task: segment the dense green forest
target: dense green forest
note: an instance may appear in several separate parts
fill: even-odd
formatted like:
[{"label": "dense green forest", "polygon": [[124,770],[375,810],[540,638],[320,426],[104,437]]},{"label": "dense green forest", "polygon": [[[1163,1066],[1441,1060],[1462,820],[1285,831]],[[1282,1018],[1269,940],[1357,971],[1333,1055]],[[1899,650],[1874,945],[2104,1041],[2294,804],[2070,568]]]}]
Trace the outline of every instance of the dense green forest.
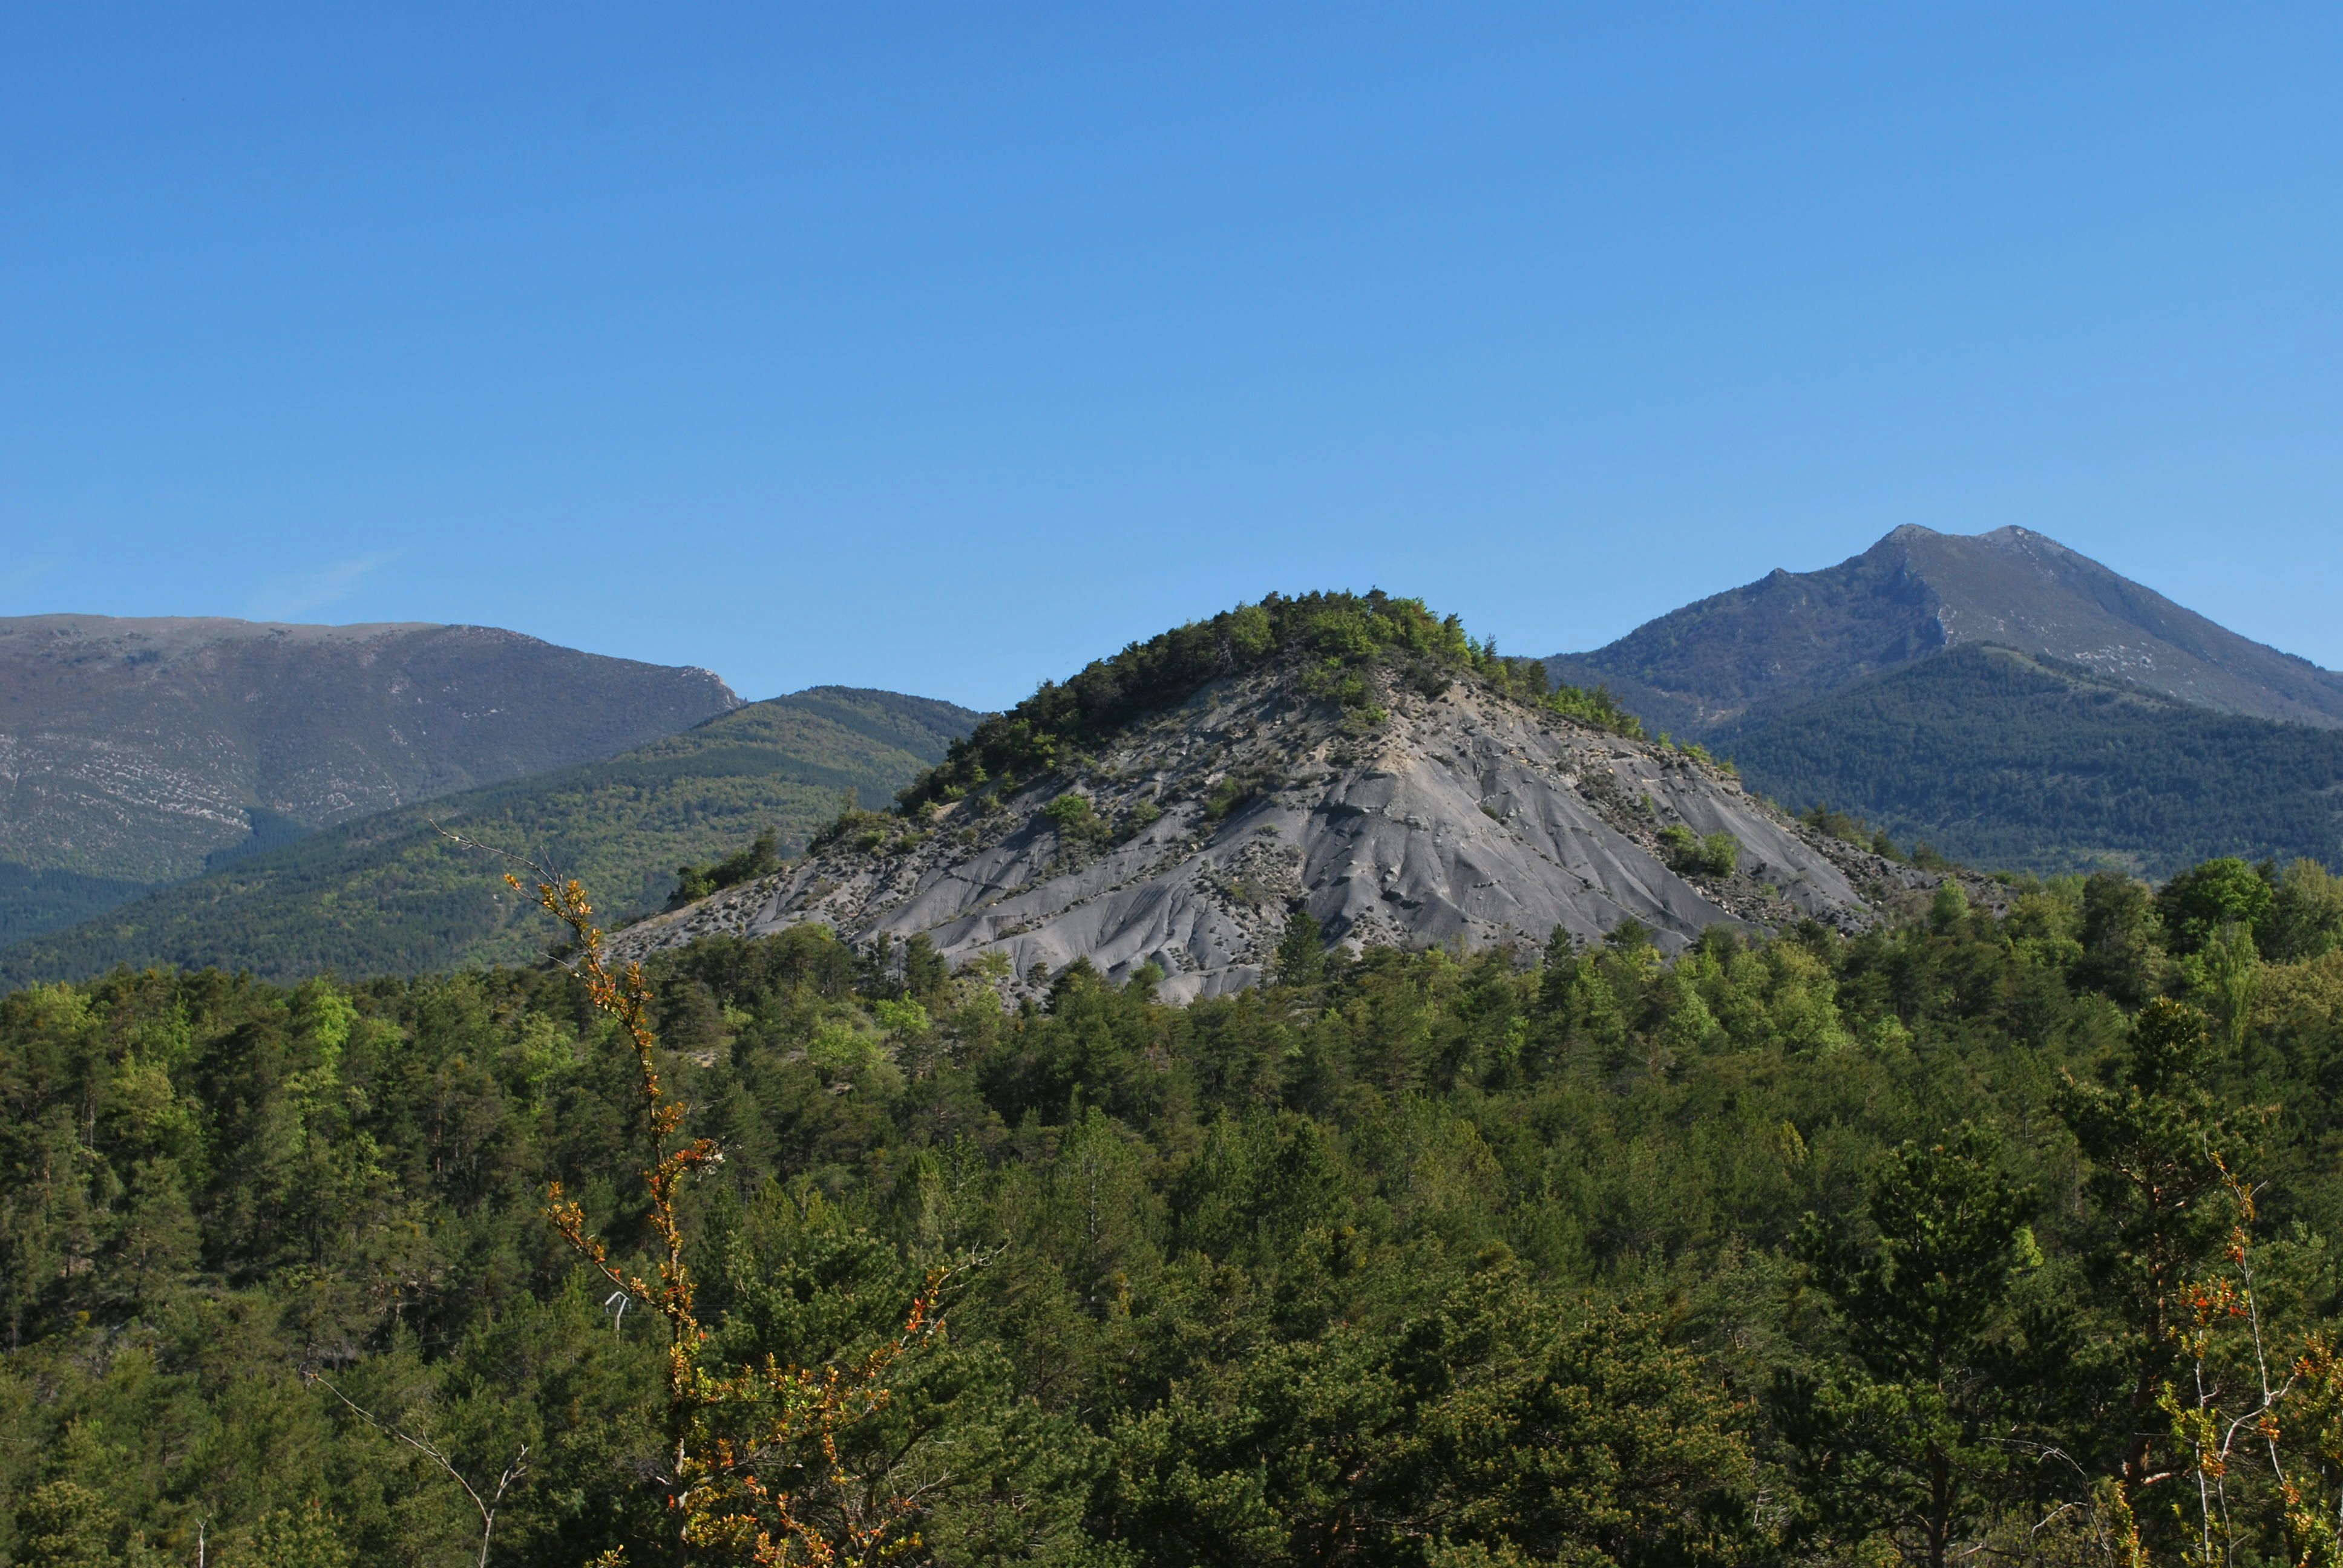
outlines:
[{"label": "dense green forest", "polygon": [[488,863],[449,844],[434,828],[439,822],[558,863],[590,879],[619,914],[657,910],[679,884],[679,869],[721,856],[767,828],[794,850],[837,814],[842,794],[877,806],[934,763],[977,717],[950,704],[885,692],[822,688],[740,708],[698,728],[618,756],[370,816],[286,846],[243,858],[84,923],[0,951],[0,985],[86,976],[120,964],[236,967],[280,980],[331,970],[345,973],[417,973],[466,963],[526,960],[544,945],[536,914],[508,897]]},{"label": "dense green forest", "polygon": [[[1849,939],[1814,926],[1754,944],[1720,930],[1669,964],[1630,926],[1596,950],[1326,953],[1297,918],[1271,987],[1180,1009],[1076,966],[1017,1011],[923,947],[857,956],[820,928],[681,949],[650,972],[668,1081],[723,1157],[685,1181],[679,1213],[710,1365],[835,1367],[887,1390],[833,1424],[838,1455],[768,1453],[817,1533],[880,1518],[906,1562],[1098,1564],[1939,1563],[2328,1562],[2343,1483],[2343,1280],[2330,1239],[2343,1225],[2343,888],[2319,869],[2221,861],[2151,891],[2116,876],[2024,886],[2001,920],[1946,892],[1919,924]],[[196,1562],[236,1567],[477,1563],[520,1563],[748,1562],[746,1552],[680,1554],[662,1506],[664,1328],[651,1303],[616,1294],[548,1220],[556,1181],[629,1270],[645,1272],[644,1097],[624,1040],[567,971],[502,970],[349,985],[156,971],[20,990],[0,1000],[1,1547],[15,1564]],[[906,1309],[937,1279],[941,1325],[905,1338]]]},{"label": "dense green forest", "polygon": [[150,885],[55,869],[35,870],[19,863],[0,861],[0,950],[99,914],[148,890]]},{"label": "dense green forest", "polygon": [[1711,745],[1734,759],[1752,785],[1799,810],[1819,802],[1855,811],[1906,842],[1925,841],[1964,863],[2050,872],[2114,869],[2160,878],[2210,855],[2343,859],[2343,731],[2221,713],[2170,701],[2058,662],[1985,645],[1966,645],[1933,656],[1846,690],[1722,733]]}]

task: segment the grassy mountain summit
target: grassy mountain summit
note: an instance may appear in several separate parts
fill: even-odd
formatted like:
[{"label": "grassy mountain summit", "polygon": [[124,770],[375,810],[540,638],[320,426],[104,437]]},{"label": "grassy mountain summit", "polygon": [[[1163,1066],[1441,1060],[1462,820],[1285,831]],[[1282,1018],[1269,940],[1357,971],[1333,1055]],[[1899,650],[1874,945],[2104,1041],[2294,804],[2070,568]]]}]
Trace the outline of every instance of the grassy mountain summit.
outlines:
[{"label": "grassy mountain summit", "polygon": [[1590,940],[1632,927],[1674,950],[1714,925],[1779,927],[1814,917],[1850,929],[1936,877],[1898,867],[1792,822],[1703,757],[1640,739],[1633,721],[1595,695],[1550,689],[1539,668],[1506,661],[1413,599],[1328,594],[1264,600],[1135,645],[980,726],[903,796],[897,812],[845,817],[804,861],[619,932],[617,950],[631,957],[717,935],[759,935],[814,920],[870,949],[923,940],[943,960],[1022,977],[1084,962],[1119,980],[1153,969],[1169,997],[1209,995],[1252,985],[1284,961],[1310,961],[1322,939],[1359,945],[1542,946],[1556,930]]},{"label": "grassy mountain summit", "polygon": [[1565,680],[1605,684],[1646,721],[1680,734],[1702,735],[1837,689],[1949,647],[1986,641],[2081,666],[2105,678],[2201,708],[2324,727],[2343,726],[2343,677],[2239,636],[2043,536],[2016,527],[1961,537],[1906,525],[1859,555],[1829,568],[1800,574],[1783,571],[1660,617],[1603,648],[1546,661]]},{"label": "grassy mountain summit", "polygon": [[96,973],[118,964],[214,966],[285,978],[328,969],[349,974],[410,973],[474,962],[522,960],[543,950],[543,934],[531,910],[508,898],[496,867],[446,842],[430,825],[433,819],[486,841],[516,848],[586,878],[614,918],[660,907],[683,865],[716,859],[767,828],[791,851],[837,814],[842,794],[877,805],[936,761],[977,716],[947,703],[883,692],[823,687],[739,708],[695,729],[612,757],[368,816],[169,888],[84,923],[0,953],[0,984]]},{"label": "grassy mountain summit", "polygon": [[0,942],[16,939],[252,851],[373,811],[617,753],[736,708],[739,700],[716,675],[583,653],[498,628],[428,625],[296,626],[220,619],[117,619],[89,615],[0,618]]}]

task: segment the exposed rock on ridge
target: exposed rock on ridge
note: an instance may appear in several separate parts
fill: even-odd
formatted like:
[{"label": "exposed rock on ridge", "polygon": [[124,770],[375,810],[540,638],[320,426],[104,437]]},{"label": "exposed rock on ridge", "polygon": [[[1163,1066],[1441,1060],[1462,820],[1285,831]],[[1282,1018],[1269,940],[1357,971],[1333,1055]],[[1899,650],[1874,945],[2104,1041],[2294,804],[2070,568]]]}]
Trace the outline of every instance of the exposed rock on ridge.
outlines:
[{"label": "exposed rock on ridge", "polygon": [[[1092,756],[1005,794],[991,790],[930,809],[920,821],[870,817],[788,869],[615,933],[612,950],[629,958],[720,932],[750,937],[819,920],[860,946],[925,933],[955,966],[998,952],[1019,978],[1085,958],[1115,979],[1157,964],[1167,997],[1184,999],[1238,989],[1262,979],[1292,909],[1307,909],[1332,940],[1353,943],[1542,943],[1555,927],[1594,940],[1632,917],[1674,950],[1720,921],[1776,928],[1809,916],[1851,930],[1939,879],[1815,833],[1746,794],[1728,774],[1667,747],[1630,740],[1514,701],[1471,680],[1404,682],[1385,668],[1370,677],[1382,719],[1304,695],[1290,668],[1266,668],[1214,681],[1179,705],[1129,724]],[[1721,878],[1669,869],[1659,835],[1671,826],[1738,841],[1739,866]]]},{"label": "exposed rock on ridge", "polygon": [[1824,695],[1950,646],[1986,642],[2071,662],[2152,693],[2216,710],[2328,727],[2343,726],[2343,677],[2236,634],[2044,536],[2014,527],[1963,537],[1908,525],[1892,531],[1868,550],[1834,567],[1806,574],[1777,570],[1758,581],[1682,608],[1595,651],[1548,659],[1550,674],[1577,683],[1605,686],[1647,722],[1680,734],[1708,735],[1755,715]]}]

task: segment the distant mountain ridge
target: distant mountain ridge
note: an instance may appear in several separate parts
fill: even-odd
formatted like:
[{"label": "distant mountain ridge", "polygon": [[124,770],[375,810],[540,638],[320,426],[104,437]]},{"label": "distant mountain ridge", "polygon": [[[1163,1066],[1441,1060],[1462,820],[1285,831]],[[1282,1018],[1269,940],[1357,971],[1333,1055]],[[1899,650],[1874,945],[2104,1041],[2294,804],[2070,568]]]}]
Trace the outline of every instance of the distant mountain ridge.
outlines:
[{"label": "distant mountain ridge", "polygon": [[734,851],[769,827],[790,853],[839,814],[842,796],[880,806],[938,760],[979,716],[945,701],[833,686],[742,706],[687,731],[607,758],[375,813],[236,861],[0,953],[0,987],[85,976],[122,964],[226,968],[287,979],[328,968],[348,976],[420,972],[482,962],[526,960],[542,952],[546,932],[531,909],[507,896],[500,862],[447,843],[434,820],[585,878],[609,920],[657,910],[675,885],[677,868]]},{"label": "distant mountain ridge", "polygon": [[1550,675],[1605,689],[1652,729],[1700,739],[1740,765],[1751,785],[1797,809],[1825,803],[1977,866],[2046,873],[2106,868],[2160,878],[2213,855],[2307,856],[2343,864],[2343,677],[2237,635],[2041,535],[2014,527],[1966,537],[1906,526],[1839,565],[1806,574],[1784,571],[1659,617],[1600,650],[1546,660]]},{"label": "distant mountain ridge", "polygon": [[2042,535],[2014,527],[1963,537],[1906,525],[1838,566],[1802,574],[1785,570],[1662,616],[1599,650],[1549,658],[1549,672],[1574,684],[1604,686],[1648,723],[1681,735],[1704,736],[1825,695],[1953,646],[1986,642],[2081,666],[2104,677],[2204,709],[2328,728],[2343,727],[2343,676],[2237,635]]},{"label": "distant mountain ridge", "polygon": [[592,655],[493,628],[415,624],[296,626],[212,618],[126,619],[78,614],[0,619],[0,940],[221,862],[225,859],[383,809],[610,754],[685,729],[739,706],[739,699],[714,673]]}]

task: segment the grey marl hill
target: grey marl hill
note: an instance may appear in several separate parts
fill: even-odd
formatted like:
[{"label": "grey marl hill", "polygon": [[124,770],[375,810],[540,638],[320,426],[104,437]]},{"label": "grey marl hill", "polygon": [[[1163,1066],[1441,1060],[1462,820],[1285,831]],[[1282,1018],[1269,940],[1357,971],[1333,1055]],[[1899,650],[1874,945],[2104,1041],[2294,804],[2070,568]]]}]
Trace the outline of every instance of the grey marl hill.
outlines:
[{"label": "grey marl hill", "polygon": [[[615,933],[613,951],[628,959],[717,933],[755,936],[818,920],[861,947],[925,933],[955,966],[997,952],[1019,978],[1086,959],[1114,979],[1156,965],[1171,999],[1221,994],[1262,978],[1292,909],[1307,909],[1332,940],[1408,945],[1543,943],[1556,927],[1591,941],[1634,918],[1673,951],[1720,922],[1776,929],[1810,917],[1857,930],[1887,907],[1925,896],[1940,879],[1813,832],[1745,792],[1729,774],[1668,747],[1620,738],[1456,679],[1434,696],[1376,671],[1377,724],[1302,694],[1290,669],[1272,668],[1215,680],[1179,705],[1134,721],[1085,762],[995,799],[974,796],[827,846],[782,871]],[[1738,840],[1741,862],[1729,877],[1682,876],[1664,862],[1659,833],[1672,824]],[[1098,829],[1084,836],[1046,809],[1068,792],[1086,796]]]}]

